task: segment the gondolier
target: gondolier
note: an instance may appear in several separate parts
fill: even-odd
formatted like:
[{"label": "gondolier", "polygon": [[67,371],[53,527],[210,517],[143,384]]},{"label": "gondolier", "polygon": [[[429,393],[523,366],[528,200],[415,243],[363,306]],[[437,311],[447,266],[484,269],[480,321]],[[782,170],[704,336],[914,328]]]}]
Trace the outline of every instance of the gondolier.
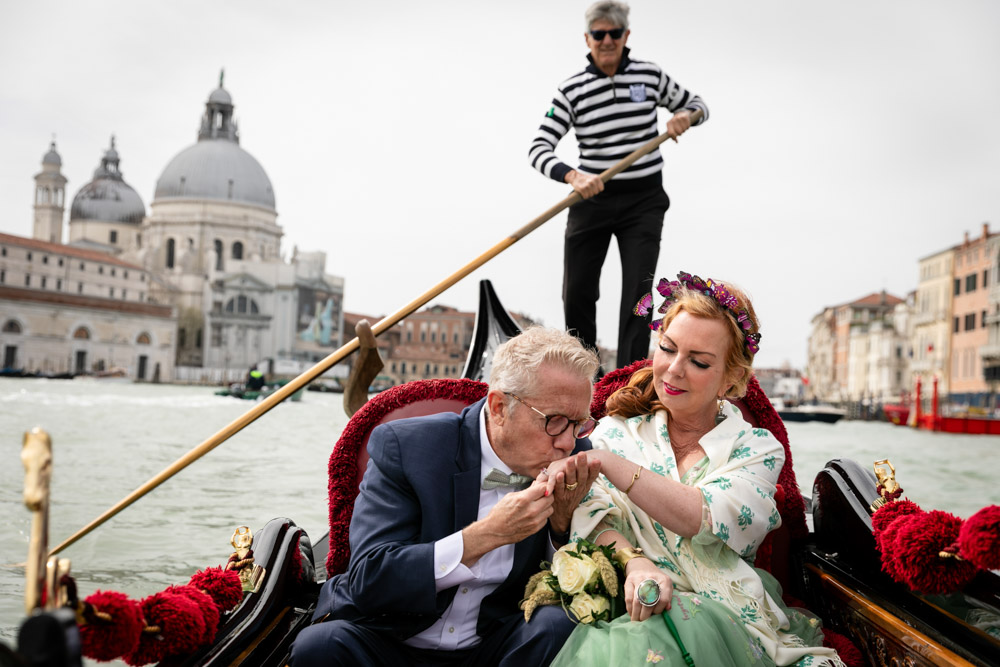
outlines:
[{"label": "gondolier", "polygon": [[[565,235],[563,297],[566,328],[596,350],[596,311],[600,273],[613,234],[617,239],[622,265],[622,290],[617,348],[618,368],[647,356],[649,344],[648,319],[633,316],[632,307],[649,288],[657,264],[663,217],[670,203],[661,183],[662,157],[657,149],[640,159],[605,185],[597,175],[647,141],[657,136],[657,107],[663,106],[674,113],[666,127],[674,138],[708,119],[708,110],[701,98],[682,87],[654,63],[632,59],[626,43],[629,36],[628,5],[613,0],[594,3],[586,12],[586,42],[590,50],[587,68],[561,83],[528,152],[532,167],[556,181],[568,183],[586,200],[570,207]],[[575,169],[559,160],[554,151],[557,144],[572,126],[575,130],[580,150],[579,166]],[[702,112],[692,124],[692,113]]]}]

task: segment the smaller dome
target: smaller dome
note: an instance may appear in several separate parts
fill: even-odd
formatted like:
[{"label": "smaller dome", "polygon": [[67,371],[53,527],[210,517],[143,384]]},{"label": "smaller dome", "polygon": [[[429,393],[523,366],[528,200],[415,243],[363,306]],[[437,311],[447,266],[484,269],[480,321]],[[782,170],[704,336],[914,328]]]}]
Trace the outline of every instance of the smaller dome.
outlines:
[{"label": "smaller dome", "polygon": [[48,152],[44,156],[42,162],[44,164],[49,164],[59,166],[62,164],[61,157],[56,150],[55,142],[53,141]]},{"label": "smaller dome", "polygon": [[82,187],[73,200],[70,213],[70,220],[93,220],[139,224],[145,216],[145,207],[140,197],[133,188],[123,181],[109,178],[98,178]]},{"label": "smaller dome", "polygon": [[112,136],[110,148],[105,152],[100,165],[95,171],[93,179],[79,190],[73,200],[70,212],[70,220],[93,220],[139,224],[145,216],[145,207],[138,193],[124,181],[119,168],[120,157],[115,148],[115,140]]},{"label": "smaller dome", "polygon": [[208,101],[211,104],[219,104],[232,106],[232,99],[229,93],[220,85],[220,87],[214,90],[209,96]]}]

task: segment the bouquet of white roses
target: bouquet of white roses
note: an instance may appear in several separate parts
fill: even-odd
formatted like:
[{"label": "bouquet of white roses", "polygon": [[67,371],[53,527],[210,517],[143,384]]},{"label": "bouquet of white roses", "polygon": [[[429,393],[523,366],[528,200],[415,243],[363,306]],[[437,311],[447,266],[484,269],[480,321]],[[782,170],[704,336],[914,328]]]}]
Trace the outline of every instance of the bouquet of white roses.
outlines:
[{"label": "bouquet of white roses", "polygon": [[615,605],[619,590],[618,565],[611,559],[613,546],[598,546],[584,539],[578,539],[576,543],[567,544],[555,552],[551,563],[542,563],[542,570],[529,579],[521,605],[527,622],[538,606],[560,604],[576,622],[588,624],[601,620],[609,621],[616,616]]}]

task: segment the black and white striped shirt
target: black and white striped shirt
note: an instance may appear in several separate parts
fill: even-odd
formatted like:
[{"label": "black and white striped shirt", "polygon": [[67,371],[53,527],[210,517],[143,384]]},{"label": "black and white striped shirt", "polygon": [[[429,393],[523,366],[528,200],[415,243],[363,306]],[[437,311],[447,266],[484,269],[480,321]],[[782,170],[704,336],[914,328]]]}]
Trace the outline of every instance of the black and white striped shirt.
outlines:
[{"label": "black and white striped shirt", "polygon": [[[613,77],[609,77],[591,62],[586,69],[561,84],[529,150],[529,158],[533,167],[545,175],[561,183],[572,168],[559,160],[554,151],[557,144],[571,127],[575,128],[580,154],[580,171],[599,174],[657,135],[657,107],[662,106],[673,112],[683,109],[694,111],[700,109],[704,115],[695,125],[703,123],[708,117],[708,108],[700,97],[685,89],[653,63],[629,59],[629,50],[625,47],[619,68]],[[662,169],[663,161],[658,149],[644,156],[613,180],[632,180],[654,175]]]}]

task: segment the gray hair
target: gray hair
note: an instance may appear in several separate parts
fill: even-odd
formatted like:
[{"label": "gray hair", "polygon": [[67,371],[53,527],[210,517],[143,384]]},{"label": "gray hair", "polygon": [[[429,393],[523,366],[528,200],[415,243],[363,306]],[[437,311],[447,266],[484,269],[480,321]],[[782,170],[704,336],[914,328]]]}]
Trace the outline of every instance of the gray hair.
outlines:
[{"label": "gray hair", "polygon": [[585,27],[588,32],[594,23],[599,20],[605,20],[614,25],[619,26],[625,29],[629,28],[628,16],[630,9],[626,3],[615,0],[601,0],[591,5],[586,11],[585,16],[586,25]]},{"label": "gray hair", "polygon": [[[592,382],[599,365],[598,357],[594,352],[586,348],[578,339],[562,330],[542,327],[530,327],[522,333],[499,346],[494,355],[489,381],[490,388],[519,395],[532,395],[537,385],[537,369],[544,363],[554,364]],[[505,397],[505,401],[509,406],[513,400]]]}]

